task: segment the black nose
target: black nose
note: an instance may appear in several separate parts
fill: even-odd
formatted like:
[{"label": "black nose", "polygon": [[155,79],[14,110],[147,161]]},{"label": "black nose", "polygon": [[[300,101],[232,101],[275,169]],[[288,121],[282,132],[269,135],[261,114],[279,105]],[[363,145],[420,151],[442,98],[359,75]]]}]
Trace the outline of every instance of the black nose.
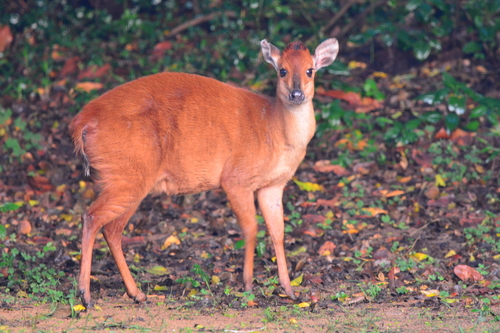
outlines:
[{"label": "black nose", "polygon": [[289,98],[290,101],[295,103],[299,103],[304,101],[305,97],[304,93],[300,90],[296,89],[297,90],[294,90],[290,93]]}]

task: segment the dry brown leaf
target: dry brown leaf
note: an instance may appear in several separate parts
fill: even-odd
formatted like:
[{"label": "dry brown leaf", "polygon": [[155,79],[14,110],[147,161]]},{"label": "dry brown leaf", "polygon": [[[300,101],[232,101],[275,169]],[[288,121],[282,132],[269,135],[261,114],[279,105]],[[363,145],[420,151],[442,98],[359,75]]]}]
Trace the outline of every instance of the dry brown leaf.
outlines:
[{"label": "dry brown leaf", "polygon": [[366,175],[369,174],[370,170],[375,164],[375,162],[371,161],[369,162],[364,162],[356,163],[353,167],[353,172],[356,174]]},{"label": "dry brown leaf", "polygon": [[354,109],[358,113],[366,113],[383,107],[383,103],[372,98],[368,97],[361,97],[360,93],[352,92],[346,92],[338,90],[330,90],[326,91],[320,88],[316,91],[318,95],[327,96],[343,100],[349,103],[349,106]]},{"label": "dry brown leaf", "polygon": [[343,167],[339,165],[335,165],[331,164],[330,160],[321,160],[314,163],[313,169],[318,172],[329,173],[329,172],[333,172],[338,176],[343,176],[351,174]]},{"label": "dry brown leaf", "polygon": [[412,180],[412,176],[406,176],[408,177],[403,177],[398,179],[398,182],[403,184],[407,183]]},{"label": "dry brown leaf", "polygon": [[32,230],[32,227],[30,222],[26,220],[21,220],[23,221],[20,221],[17,227],[17,230],[18,234],[25,235],[30,234]]},{"label": "dry brown leaf", "polygon": [[50,180],[47,177],[37,175],[32,177],[28,177],[28,184],[32,189],[43,192],[51,191],[55,191],[55,186],[51,184]]},{"label": "dry brown leaf", "polygon": [[323,199],[318,199],[316,202],[316,206],[334,207],[338,206],[340,203],[340,201],[335,197],[329,200]]},{"label": "dry brown leaf", "polygon": [[[389,192],[385,191],[381,191],[382,195],[387,198],[396,196],[400,195],[405,194],[405,192],[401,190],[396,190],[394,191]],[[382,193],[383,192],[385,193]]]},{"label": "dry brown leaf", "polygon": [[363,208],[364,211],[366,211],[370,212],[371,216],[376,216],[380,214],[388,214],[388,211],[381,208],[375,207],[370,207],[366,208]]},{"label": "dry brown leaf", "polygon": [[474,136],[475,138],[476,133],[468,132],[465,131],[460,129],[457,129],[452,132],[450,139],[456,144],[462,146],[467,146],[471,145],[473,138]]},{"label": "dry brown leaf", "polygon": [[442,128],[435,134],[434,138],[437,139],[448,139],[449,137],[449,136],[447,132],[444,128]]},{"label": "dry brown leaf", "polygon": [[336,246],[333,242],[329,241],[326,241],[318,250],[318,254],[322,256],[327,256],[333,254],[334,249],[335,251]]},{"label": "dry brown leaf", "polygon": [[11,31],[10,26],[7,25],[5,26],[0,27],[0,52],[4,52],[5,50],[10,44],[13,40],[13,36]]},{"label": "dry brown leaf", "polygon": [[432,166],[432,157],[431,157],[425,153],[417,149],[412,149],[411,157],[416,163],[423,167],[426,167],[431,168]]},{"label": "dry brown leaf", "polygon": [[78,62],[80,61],[80,57],[79,57],[76,56],[69,59],[67,59],[63,67],[59,73],[59,77],[64,77],[70,74],[76,73],[78,69]]},{"label": "dry brown leaf", "polygon": [[172,48],[173,44],[169,41],[166,41],[158,43],[154,46],[154,48],[152,52],[152,58],[154,59],[158,59],[163,56],[164,53],[168,50]]},{"label": "dry brown leaf", "polygon": [[110,64],[106,64],[100,67],[96,65],[92,65],[88,67],[84,70],[80,72],[78,76],[78,80],[81,80],[85,78],[91,79],[98,78],[102,77],[109,73],[111,69],[111,65]]},{"label": "dry brown leaf", "polygon": [[433,185],[434,186],[430,186],[424,193],[427,199],[436,199],[439,197],[440,193],[440,191],[438,187]]},{"label": "dry brown leaf", "polygon": [[454,273],[463,281],[472,281],[476,282],[478,281],[483,280],[483,277],[478,271],[471,267],[467,265],[456,265],[454,269]]},{"label": "dry brown leaf", "polygon": [[89,92],[93,90],[98,90],[103,88],[103,84],[102,83],[94,82],[81,82],[76,84],[75,89],[77,90]]}]

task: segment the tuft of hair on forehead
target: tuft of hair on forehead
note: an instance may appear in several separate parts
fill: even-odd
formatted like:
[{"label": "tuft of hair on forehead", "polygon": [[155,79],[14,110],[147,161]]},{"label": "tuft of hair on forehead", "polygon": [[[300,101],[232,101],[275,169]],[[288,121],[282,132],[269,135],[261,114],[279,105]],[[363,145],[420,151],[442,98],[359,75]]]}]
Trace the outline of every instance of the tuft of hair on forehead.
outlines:
[{"label": "tuft of hair on forehead", "polygon": [[283,53],[286,53],[292,51],[309,51],[307,47],[300,41],[294,41],[296,42],[289,43],[283,51]]}]

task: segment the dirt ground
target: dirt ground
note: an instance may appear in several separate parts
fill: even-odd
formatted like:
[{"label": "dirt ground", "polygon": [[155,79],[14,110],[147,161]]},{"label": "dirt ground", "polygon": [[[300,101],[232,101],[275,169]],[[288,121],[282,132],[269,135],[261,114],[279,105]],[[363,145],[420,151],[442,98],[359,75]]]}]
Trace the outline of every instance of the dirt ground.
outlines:
[{"label": "dirt ground", "polygon": [[[70,305],[54,307],[46,304],[38,305],[28,302],[24,305],[4,306],[0,309],[0,332],[71,332],[104,331],[117,332],[126,331],[149,332],[370,332],[500,332],[500,324],[467,309],[437,306],[433,308],[429,307],[419,307],[413,302],[385,304],[365,303],[350,306],[336,305],[325,308],[304,309],[288,305],[272,309],[256,307],[240,310],[212,307],[186,309],[173,302],[158,301],[152,296],[146,305],[136,305],[126,297],[115,297],[98,301],[98,308],[72,316]],[[500,305],[490,307],[493,312],[500,312]]]}]

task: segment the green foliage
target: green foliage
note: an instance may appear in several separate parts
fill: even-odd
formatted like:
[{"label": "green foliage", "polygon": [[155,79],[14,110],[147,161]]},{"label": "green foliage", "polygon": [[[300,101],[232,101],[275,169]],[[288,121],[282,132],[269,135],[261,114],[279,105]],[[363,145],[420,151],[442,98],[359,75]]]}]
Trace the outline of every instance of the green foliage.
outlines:
[{"label": "green foliage", "polygon": [[[436,106],[440,104],[445,104],[449,113],[442,115],[439,111],[427,113],[424,117],[419,119],[421,121],[426,121],[430,123],[436,123],[440,121],[444,121],[445,128],[450,131],[460,127],[470,131],[476,131],[479,127],[481,119],[490,125],[497,125],[500,114],[500,101],[492,98],[486,97],[472,90],[464,83],[458,81],[448,73],[444,72],[442,76],[442,81],[444,88],[418,96],[416,99],[430,105]],[[469,99],[475,102],[478,105],[468,113],[466,109],[466,101]]]},{"label": "green foliage", "polygon": [[[388,47],[395,46],[403,50],[411,51],[416,59],[425,60],[433,53],[441,51],[443,38],[459,31],[465,31],[468,35],[468,41],[463,45],[462,52],[472,54],[478,58],[483,58],[487,55],[491,57],[498,46],[495,34],[500,28],[500,19],[497,15],[500,11],[500,2],[485,0],[458,2],[451,2],[440,0],[419,0],[399,1],[391,0],[384,6],[377,6],[375,10],[371,11],[368,19],[370,23],[364,31],[349,38],[352,43],[363,44],[375,41],[381,45]],[[373,4],[366,2],[365,8]]]},{"label": "green foliage", "polygon": [[56,248],[50,241],[39,251],[32,255],[25,252],[20,251],[16,248],[12,248],[9,252],[2,251],[0,263],[0,268],[6,269],[7,273],[7,287],[6,291],[8,292],[12,289],[18,289],[27,296],[43,302],[49,302],[67,304],[76,297],[75,290],[66,295],[63,291],[57,289],[59,284],[59,280],[65,276],[64,272],[58,271],[54,268],[48,267],[43,263],[38,263],[42,260],[47,260],[47,256],[52,252],[56,251]]}]

